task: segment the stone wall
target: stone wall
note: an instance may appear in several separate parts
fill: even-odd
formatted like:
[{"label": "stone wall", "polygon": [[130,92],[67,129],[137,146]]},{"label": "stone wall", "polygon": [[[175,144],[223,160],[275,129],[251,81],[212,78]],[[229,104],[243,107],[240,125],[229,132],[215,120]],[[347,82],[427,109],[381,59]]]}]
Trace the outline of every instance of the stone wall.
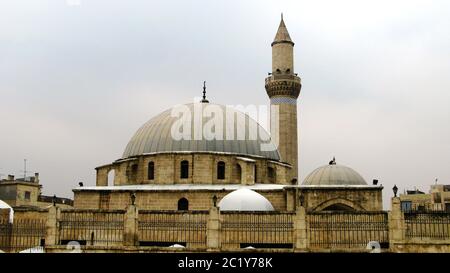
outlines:
[{"label": "stone wall", "polygon": [[[148,210],[178,210],[178,201],[182,198],[186,198],[189,202],[189,210],[209,210],[213,205],[212,197],[216,196],[219,203],[221,198],[231,192],[226,190],[220,190],[216,191],[210,190],[197,190],[193,191],[136,191],[136,205],[139,209]],[[75,191],[74,200],[74,207],[80,209],[126,209],[131,203],[131,196],[129,191]],[[262,191],[257,191],[267,198],[272,204],[276,210],[283,211],[287,209],[286,198],[286,192],[280,190]]]},{"label": "stone wall", "polygon": [[[286,164],[281,164],[264,158],[245,156],[248,160],[242,160],[240,155],[203,153],[183,153],[165,153],[146,155],[115,162],[114,163],[96,168],[97,172],[97,186],[118,185],[157,184],[241,184],[267,183],[290,184],[289,174],[291,167]],[[189,178],[180,178],[181,169],[180,165],[183,160],[189,161]],[[225,162],[225,179],[218,179],[217,174],[217,163],[221,161]],[[149,162],[154,162],[154,179],[148,179],[148,166]],[[268,167],[274,167],[276,174],[276,180],[268,178]],[[114,181],[108,181],[108,173],[114,169]],[[138,166],[133,172],[133,165]]]},{"label": "stone wall", "polygon": [[366,188],[362,189],[354,188],[343,188],[341,189],[301,189],[302,194],[305,196],[305,205],[308,211],[320,211],[334,204],[342,204],[350,207],[358,211],[382,211],[382,188]]},{"label": "stone wall", "polygon": [[16,208],[14,211],[14,220],[41,220],[45,221],[47,219],[48,215],[48,209],[30,208]]}]

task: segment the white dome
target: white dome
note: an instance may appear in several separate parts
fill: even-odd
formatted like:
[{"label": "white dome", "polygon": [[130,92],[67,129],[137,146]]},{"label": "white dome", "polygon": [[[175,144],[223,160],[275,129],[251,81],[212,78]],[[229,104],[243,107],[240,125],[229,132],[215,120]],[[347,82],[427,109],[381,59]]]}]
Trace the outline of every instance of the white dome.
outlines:
[{"label": "white dome", "polygon": [[275,210],[271,203],[262,195],[252,190],[245,188],[240,188],[228,194],[222,198],[218,205],[221,211],[273,211]]},{"label": "white dome", "polygon": [[9,222],[12,223],[13,221],[14,211],[12,207],[8,204],[5,202],[1,200],[0,201],[0,209],[10,209],[9,218]]}]

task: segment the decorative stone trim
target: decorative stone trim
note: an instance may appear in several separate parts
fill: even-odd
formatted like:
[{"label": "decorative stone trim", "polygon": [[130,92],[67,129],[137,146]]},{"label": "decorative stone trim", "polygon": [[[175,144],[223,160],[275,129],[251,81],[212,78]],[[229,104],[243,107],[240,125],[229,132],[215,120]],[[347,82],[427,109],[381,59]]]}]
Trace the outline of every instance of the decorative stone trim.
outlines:
[{"label": "decorative stone trim", "polygon": [[270,99],[271,104],[287,104],[296,105],[297,103],[297,99],[290,97],[274,97]]}]

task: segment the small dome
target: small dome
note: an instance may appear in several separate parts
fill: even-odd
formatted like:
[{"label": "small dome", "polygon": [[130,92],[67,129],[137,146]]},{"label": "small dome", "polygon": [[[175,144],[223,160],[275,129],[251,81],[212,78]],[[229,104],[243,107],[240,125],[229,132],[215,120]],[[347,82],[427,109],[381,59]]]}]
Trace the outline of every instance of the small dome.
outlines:
[{"label": "small dome", "polygon": [[322,166],[316,169],[308,175],[305,179],[302,184],[305,185],[364,185],[368,185],[367,184],[363,177],[358,173],[352,169],[348,167],[341,165],[337,165],[334,159],[328,165]]},{"label": "small dome", "polygon": [[273,211],[275,210],[271,203],[262,195],[252,190],[245,188],[240,188],[228,194],[222,198],[218,205],[219,209],[223,211]]},{"label": "small dome", "polygon": [[[133,136],[126,147],[122,157],[125,158],[150,153],[175,152],[215,152],[253,156],[257,156],[279,161],[280,157],[279,153],[275,145],[270,140],[270,135],[264,128],[248,115],[244,113],[227,106],[209,103],[191,103],[170,109],[165,111],[146,122]],[[209,135],[202,136],[201,130],[194,130],[204,128],[197,124],[205,124],[212,119],[197,113],[202,113],[202,111],[211,111],[223,113],[223,126],[222,135],[215,138]],[[185,117],[190,128],[192,140],[186,139],[175,140],[172,136],[172,128],[178,128],[181,119],[172,115],[172,110],[181,111],[185,111],[193,114]],[[210,134],[207,132],[203,132],[205,134]],[[195,115],[199,115],[198,119]]]},{"label": "small dome", "polygon": [[0,209],[8,209],[10,210],[9,217],[9,222],[11,223],[13,222],[14,212],[13,208],[8,204],[5,202],[1,200],[0,201]]}]

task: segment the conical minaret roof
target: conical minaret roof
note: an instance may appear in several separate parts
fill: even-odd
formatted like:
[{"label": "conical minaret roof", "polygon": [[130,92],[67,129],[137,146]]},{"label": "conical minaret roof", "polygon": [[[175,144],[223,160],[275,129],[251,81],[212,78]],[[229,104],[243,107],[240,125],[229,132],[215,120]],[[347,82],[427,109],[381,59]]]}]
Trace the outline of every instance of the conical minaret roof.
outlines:
[{"label": "conical minaret roof", "polygon": [[293,41],[291,39],[285,24],[283,19],[283,15],[281,15],[281,19],[279,27],[272,44],[273,45],[277,43],[290,43],[293,45],[294,45]]}]

